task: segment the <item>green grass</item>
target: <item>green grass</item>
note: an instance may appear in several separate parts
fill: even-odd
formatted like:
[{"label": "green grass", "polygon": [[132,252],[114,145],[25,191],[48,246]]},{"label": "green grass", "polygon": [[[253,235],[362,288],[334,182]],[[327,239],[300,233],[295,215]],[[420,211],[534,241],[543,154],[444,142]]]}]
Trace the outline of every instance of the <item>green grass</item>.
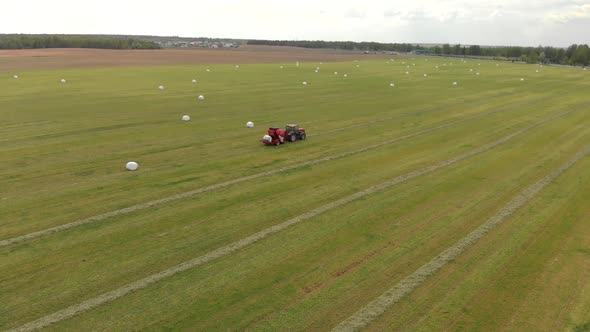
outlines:
[{"label": "green grass", "polygon": [[[497,140],[548,117],[574,109],[570,114],[532,129],[495,148],[445,168],[370,195],[310,219],[217,260],[176,275],[121,298],[50,326],[54,330],[329,330],[487,220],[524,188],[558,168],[590,142],[590,77],[580,69],[541,67],[515,64],[416,58],[381,61],[322,64],[320,73],[313,73],[316,63],[288,64],[248,65],[185,66],[25,72],[15,81],[10,73],[0,80],[2,96],[0,135],[0,241],[229,180],[350,151],[480,114],[480,117],[360,153],[256,179],[0,248],[0,329],[11,329],[154,274],[324,205],[406,173],[444,161]],[[369,326],[372,330],[541,330],[584,329],[590,319],[589,259],[590,238],[588,234],[590,158],[584,158],[512,217]],[[269,126],[282,126],[290,121],[302,124],[311,136],[307,141],[265,148],[258,141]],[[123,165],[131,159],[140,163],[139,172],[126,172]],[[191,115],[191,122],[179,121],[183,113]],[[254,121],[255,129],[245,128],[246,121]]]}]

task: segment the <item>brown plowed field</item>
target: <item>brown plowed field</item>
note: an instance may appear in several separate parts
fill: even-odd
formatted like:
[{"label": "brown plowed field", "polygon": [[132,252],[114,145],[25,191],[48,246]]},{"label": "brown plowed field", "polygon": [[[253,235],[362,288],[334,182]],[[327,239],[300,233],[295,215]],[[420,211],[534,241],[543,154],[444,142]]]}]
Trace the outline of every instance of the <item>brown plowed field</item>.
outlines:
[{"label": "brown plowed field", "polygon": [[246,46],[235,49],[175,49],[153,50],[113,50],[91,49],[43,49],[21,50],[0,50],[0,72],[61,69],[68,68],[92,68],[122,66],[142,66],[196,64],[218,64],[229,63],[233,64],[286,62],[297,61],[345,61],[380,58],[388,58],[386,54],[370,55],[357,52],[322,49],[309,49],[290,47],[262,46]]}]

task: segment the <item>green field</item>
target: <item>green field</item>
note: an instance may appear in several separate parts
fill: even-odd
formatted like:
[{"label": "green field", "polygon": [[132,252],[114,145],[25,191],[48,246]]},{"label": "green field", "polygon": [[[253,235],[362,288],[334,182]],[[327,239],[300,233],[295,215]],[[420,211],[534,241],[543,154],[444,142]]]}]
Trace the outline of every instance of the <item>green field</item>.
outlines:
[{"label": "green field", "polygon": [[[0,330],[43,328],[57,331],[206,330],[328,330],[343,325],[351,317],[489,220],[502,221],[416,284],[361,325],[368,330],[590,331],[590,141],[590,70],[455,59],[415,57],[387,60],[331,63],[211,65],[41,71],[2,74],[0,90]],[[307,128],[308,140],[273,147],[258,142],[268,127],[293,122]],[[138,161],[139,171],[125,171],[125,162]],[[502,212],[516,199],[522,204],[507,214]],[[546,181],[529,197],[526,192],[539,181]],[[191,115],[191,122],[180,121],[183,114]],[[246,128],[245,122],[253,121],[256,128]]]}]

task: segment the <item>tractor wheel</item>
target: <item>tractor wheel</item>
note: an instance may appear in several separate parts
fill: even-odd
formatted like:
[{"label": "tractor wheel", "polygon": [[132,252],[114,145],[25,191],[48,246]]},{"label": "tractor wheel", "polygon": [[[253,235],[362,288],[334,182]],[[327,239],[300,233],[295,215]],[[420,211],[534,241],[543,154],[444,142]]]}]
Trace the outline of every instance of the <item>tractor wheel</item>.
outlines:
[{"label": "tractor wheel", "polygon": [[296,141],[297,139],[296,135],[294,134],[293,134],[289,136],[289,141],[292,142]]},{"label": "tractor wheel", "polygon": [[303,132],[300,136],[300,140],[305,140],[306,138],[306,134],[304,133]]}]

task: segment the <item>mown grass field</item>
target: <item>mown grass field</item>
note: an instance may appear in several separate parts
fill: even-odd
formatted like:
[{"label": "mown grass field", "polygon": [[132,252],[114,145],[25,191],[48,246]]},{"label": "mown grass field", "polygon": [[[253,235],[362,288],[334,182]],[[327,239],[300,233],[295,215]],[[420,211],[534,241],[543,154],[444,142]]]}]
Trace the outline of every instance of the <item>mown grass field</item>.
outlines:
[{"label": "mown grass field", "polygon": [[[328,63],[215,65],[37,71],[4,74],[0,86],[0,243],[0,330],[10,330],[115,291],[300,216],[304,219],[214,258],[108,300],[38,326],[50,330],[330,330],[487,221],[526,188],[552,173],[590,145],[590,70],[480,61],[417,57],[378,61]],[[500,224],[366,325],[367,330],[548,330],[590,330],[590,157],[584,155]],[[293,121],[307,128],[308,140],[269,148],[258,142],[269,126],[283,126]],[[461,156],[465,157],[382,188],[370,188]],[[130,159],[139,163],[139,170],[131,173],[123,168]],[[183,114],[191,115],[191,122],[179,121]],[[65,230],[58,226],[82,221]],[[253,121],[256,128],[246,128],[245,122]],[[348,201],[325,210],[340,199]],[[474,155],[469,152],[492,144]],[[369,188],[365,195],[349,198]]]}]

